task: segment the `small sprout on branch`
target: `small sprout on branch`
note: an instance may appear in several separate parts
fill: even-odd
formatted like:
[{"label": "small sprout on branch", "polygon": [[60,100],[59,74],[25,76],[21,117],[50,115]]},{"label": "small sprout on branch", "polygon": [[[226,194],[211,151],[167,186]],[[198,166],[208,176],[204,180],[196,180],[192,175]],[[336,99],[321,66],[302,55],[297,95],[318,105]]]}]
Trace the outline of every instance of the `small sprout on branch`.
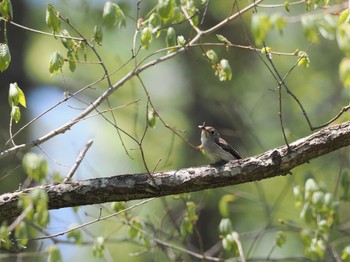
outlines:
[{"label": "small sprout on branch", "polygon": [[152,109],[151,108],[148,112],[147,116],[148,124],[149,127],[154,128],[156,124],[157,113]]},{"label": "small sprout on branch", "polygon": [[177,44],[182,47],[185,46],[186,42],[186,39],[181,35],[177,37]]},{"label": "small sprout on branch", "polygon": [[298,66],[302,66],[306,68],[308,68],[310,64],[310,60],[308,55],[307,53],[303,51],[299,51],[298,56],[299,57],[298,60]]}]

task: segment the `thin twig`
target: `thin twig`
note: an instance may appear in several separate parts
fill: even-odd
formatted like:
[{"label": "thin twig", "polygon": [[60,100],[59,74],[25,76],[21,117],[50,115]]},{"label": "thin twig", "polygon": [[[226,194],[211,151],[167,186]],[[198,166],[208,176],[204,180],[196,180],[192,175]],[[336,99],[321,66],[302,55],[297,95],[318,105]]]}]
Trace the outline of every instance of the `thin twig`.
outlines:
[{"label": "thin twig", "polygon": [[63,182],[67,182],[70,181],[73,175],[76,171],[86,154],[89,149],[91,146],[93,142],[93,141],[91,138],[85,145],[83,148],[80,152],[77,158],[75,163],[74,164],[66,177]]},{"label": "thin twig", "polygon": [[54,238],[59,236],[64,235],[75,230],[82,228],[100,221],[102,221],[113,217],[126,212],[130,210],[145,204],[155,199],[156,198],[149,198],[122,210],[107,216],[102,217],[101,208],[100,210],[99,217],[96,219],[77,226],[61,232],[47,236],[44,236],[35,238],[27,239],[30,240],[40,240]]}]

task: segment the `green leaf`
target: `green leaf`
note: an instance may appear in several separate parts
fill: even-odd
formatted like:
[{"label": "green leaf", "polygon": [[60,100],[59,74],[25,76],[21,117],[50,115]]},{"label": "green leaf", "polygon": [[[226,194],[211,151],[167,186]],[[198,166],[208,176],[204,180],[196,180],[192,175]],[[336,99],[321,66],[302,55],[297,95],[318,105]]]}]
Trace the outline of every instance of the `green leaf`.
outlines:
[{"label": "green leaf", "polygon": [[101,236],[100,236],[96,238],[94,242],[93,249],[93,255],[96,257],[103,257],[103,253],[105,246],[105,239]]},{"label": "green leaf", "polygon": [[74,52],[70,51],[67,52],[67,57],[69,61],[68,60],[69,66],[69,68],[71,72],[74,72],[76,68],[76,62],[75,62],[77,59],[77,57]]},{"label": "green leaf", "polygon": [[149,27],[147,27],[142,30],[141,39],[141,44],[142,48],[147,50],[149,47],[151,43],[153,38],[152,33],[152,29]]},{"label": "green leaf", "polygon": [[192,222],[190,223],[195,223],[198,219],[198,217],[196,211],[196,205],[193,201],[189,201],[186,203],[187,211],[187,215],[189,219]]},{"label": "green leaf", "polygon": [[[176,34],[175,30],[171,27],[169,27],[167,31],[166,37],[165,39],[167,48],[176,46]],[[168,53],[171,53],[175,51],[177,49],[175,48],[170,48],[168,51]]]},{"label": "green leaf", "polygon": [[284,232],[282,231],[277,231],[275,237],[275,242],[276,246],[281,247],[285,245],[286,241],[286,236]]},{"label": "green leaf", "polygon": [[154,128],[156,124],[156,117],[157,115],[153,109],[150,109],[148,112],[147,116],[148,124],[149,127]]},{"label": "green leaf", "polygon": [[11,61],[11,56],[10,51],[8,45],[4,43],[0,43],[0,72],[1,72],[5,71],[8,67]]},{"label": "green leaf", "polygon": [[181,223],[180,228],[181,237],[184,238],[186,237],[188,233],[192,234],[193,232],[193,225],[189,219],[188,217],[184,217],[184,218]]},{"label": "green leaf", "polygon": [[11,247],[10,232],[9,227],[8,229],[7,222],[5,221],[1,223],[0,231],[1,247],[7,250]]},{"label": "green leaf", "polygon": [[149,19],[149,24],[148,22],[149,28],[150,26],[153,30],[153,33],[157,31],[157,30],[161,28],[162,24],[161,18],[158,13],[152,13]]},{"label": "green leaf", "polygon": [[51,76],[60,72],[64,63],[64,59],[62,54],[58,51],[57,51],[51,56],[49,66],[49,71],[51,74]]},{"label": "green leaf", "polygon": [[350,19],[349,15],[350,11],[348,8],[346,9],[340,13],[337,23],[339,25],[344,23],[348,23],[349,21],[349,17]]},{"label": "green leaf", "polygon": [[310,224],[313,220],[313,216],[312,207],[307,203],[305,203],[302,210],[300,214],[300,218],[305,221],[305,222]]},{"label": "green leaf", "polygon": [[302,51],[299,51],[298,54],[298,61],[297,65],[300,66],[305,67],[303,68],[308,68],[310,64],[310,60],[308,54]]},{"label": "green leaf", "polygon": [[171,18],[174,7],[174,0],[158,0],[157,11],[160,16],[165,22],[169,20]]},{"label": "green leaf", "polygon": [[320,190],[319,186],[318,185],[314,179],[312,178],[310,178],[306,180],[305,185],[305,189],[306,193],[312,193]]},{"label": "green leaf", "polygon": [[342,200],[349,201],[350,199],[350,176],[349,169],[348,171],[347,169],[343,171],[341,179],[341,184],[343,191],[343,195],[341,197]]},{"label": "green leaf", "polygon": [[47,163],[43,156],[30,152],[25,154],[23,158],[22,163],[24,170],[27,174],[30,177],[37,181],[42,182],[44,181],[48,172],[48,168]]},{"label": "green leaf", "polygon": [[216,35],[217,38],[220,42],[230,45],[233,44],[225,37],[221,35],[217,34]]},{"label": "green leaf", "polygon": [[20,104],[24,107],[26,107],[26,101],[25,96],[23,92],[19,87],[17,83],[16,82],[10,84],[9,92],[9,96],[8,98],[10,106],[15,105],[13,106],[18,106],[18,104]]},{"label": "green leaf", "polygon": [[225,235],[223,236],[230,234],[232,232],[233,232],[232,224],[230,219],[228,218],[222,218],[219,225],[219,229],[220,235]]},{"label": "green leaf", "polygon": [[46,23],[49,28],[53,30],[52,31],[54,34],[59,33],[60,29],[60,23],[59,14],[55,9],[53,5],[49,4],[48,5],[46,11]]},{"label": "green leaf", "polygon": [[182,47],[185,46],[186,42],[186,39],[181,35],[177,37],[177,41],[178,45]]},{"label": "green leaf", "polygon": [[221,217],[229,217],[230,213],[229,208],[229,204],[235,201],[235,196],[231,194],[227,194],[221,197],[218,205]]},{"label": "green leaf", "polygon": [[218,67],[218,72],[217,70],[220,82],[221,81],[225,81],[233,79],[232,78],[232,71],[228,60],[224,59],[222,59]]},{"label": "green leaf", "polygon": [[49,262],[61,262],[62,260],[62,259],[61,255],[60,250],[57,246],[58,245],[51,245],[47,247],[45,251],[48,255],[48,259],[46,260]]},{"label": "green leaf", "polygon": [[254,14],[252,17],[251,29],[254,37],[255,38],[255,42],[257,45],[261,45],[265,39],[267,34],[268,30],[271,30],[273,27],[270,21],[270,19],[268,15],[261,13],[257,14]]},{"label": "green leaf", "polygon": [[102,14],[104,24],[109,27],[111,27],[117,24],[118,22],[119,27],[124,27],[126,26],[125,17],[123,12],[119,6],[119,5],[116,4],[111,2],[112,1],[109,1],[105,3],[103,11],[103,16]]},{"label": "green leaf", "polygon": [[[79,230],[72,230],[67,233],[67,238],[69,239],[73,239],[77,245],[81,245],[83,241],[83,239],[82,232]],[[67,228],[69,229],[76,228],[77,226],[77,224],[72,224]]]},{"label": "green leaf", "polygon": [[343,23],[338,26],[336,34],[336,39],[340,50],[341,49],[346,55],[350,55],[350,24],[348,23]]},{"label": "green leaf", "polygon": [[10,0],[2,0],[0,3],[0,15],[4,18],[8,20],[11,20],[13,17],[13,11],[12,4]]},{"label": "green leaf", "polygon": [[303,16],[301,20],[305,36],[307,37],[308,41],[313,42],[318,42],[318,29],[316,25],[316,23],[314,19],[309,17],[310,16]]},{"label": "green leaf", "polygon": [[277,28],[281,35],[283,32],[283,31],[287,24],[287,19],[279,14],[275,14],[271,16],[270,20],[271,24]]},{"label": "green leaf", "polygon": [[217,55],[215,51],[213,50],[208,50],[206,53],[207,58],[208,58],[214,67],[212,68],[215,68],[217,63],[218,63],[219,60]]},{"label": "green leaf", "polygon": [[16,123],[18,123],[20,119],[21,115],[20,108],[17,106],[13,106],[11,110],[11,116],[13,120],[15,120]]},{"label": "green leaf", "polygon": [[336,31],[336,21],[334,17],[334,16],[329,15],[325,15],[322,19],[318,20],[317,24],[320,34],[326,39],[330,40],[334,40],[335,39]]},{"label": "green leaf", "polygon": [[61,31],[61,35],[68,37],[66,38],[61,38],[61,41],[64,47],[69,51],[73,51],[75,50],[77,45],[75,41],[69,38],[71,37],[69,33],[66,29],[65,29]]},{"label": "green leaf", "polygon": [[103,44],[102,43],[103,37],[103,32],[101,27],[97,25],[95,25],[94,30],[93,37],[93,41],[97,43],[99,45]]},{"label": "green leaf", "polygon": [[350,245],[349,245],[345,247],[342,252],[341,258],[343,262],[350,262]]},{"label": "green leaf", "polygon": [[111,205],[111,207],[114,212],[118,212],[125,209],[125,203],[121,202],[112,202]]},{"label": "green leaf", "polygon": [[129,229],[129,235],[131,239],[135,238],[139,233],[139,230],[143,229],[143,227],[141,223],[135,220],[132,220],[130,224],[131,224],[131,225]]}]

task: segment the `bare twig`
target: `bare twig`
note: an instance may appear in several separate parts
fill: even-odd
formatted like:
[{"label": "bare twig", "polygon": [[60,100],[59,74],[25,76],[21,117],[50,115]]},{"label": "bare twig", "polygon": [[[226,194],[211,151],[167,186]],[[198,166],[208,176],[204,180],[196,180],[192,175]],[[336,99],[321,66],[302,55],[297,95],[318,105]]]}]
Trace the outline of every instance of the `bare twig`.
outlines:
[{"label": "bare twig", "polygon": [[75,163],[74,164],[66,177],[63,182],[67,182],[71,180],[72,177],[82,161],[93,142],[92,138],[91,140],[90,140],[86,143],[84,147],[80,152],[77,158]]}]

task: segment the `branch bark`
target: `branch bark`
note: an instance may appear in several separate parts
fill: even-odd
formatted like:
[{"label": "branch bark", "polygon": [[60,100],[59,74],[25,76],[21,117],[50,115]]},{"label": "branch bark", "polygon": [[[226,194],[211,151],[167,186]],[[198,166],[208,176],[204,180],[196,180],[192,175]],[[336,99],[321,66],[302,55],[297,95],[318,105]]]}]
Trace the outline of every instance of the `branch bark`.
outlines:
[{"label": "branch bark", "polygon": [[124,201],[171,195],[250,182],[287,174],[294,168],[308,162],[312,159],[350,145],[350,121],[325,128],[307,137],[298,140],[290,144],[290,153],[286,145],[268,151],[262,154],[240,160],[235,160],[220,166],[211,165],[196,167],[191,167],[178,170],[160,172],[152,174],[153,179],[146,173],[121,175],[103,178],[99,178],[77,181],[71,181],[64,183],[53,183],[1,195],[0,200],[0,221],[18,216],[22,212],[16,207],[20,195],[29,193],[39,187],[47,192],[49,199],[49,209],[57,209],[65,207],[69,207],[102,203],[114,201]]}]

